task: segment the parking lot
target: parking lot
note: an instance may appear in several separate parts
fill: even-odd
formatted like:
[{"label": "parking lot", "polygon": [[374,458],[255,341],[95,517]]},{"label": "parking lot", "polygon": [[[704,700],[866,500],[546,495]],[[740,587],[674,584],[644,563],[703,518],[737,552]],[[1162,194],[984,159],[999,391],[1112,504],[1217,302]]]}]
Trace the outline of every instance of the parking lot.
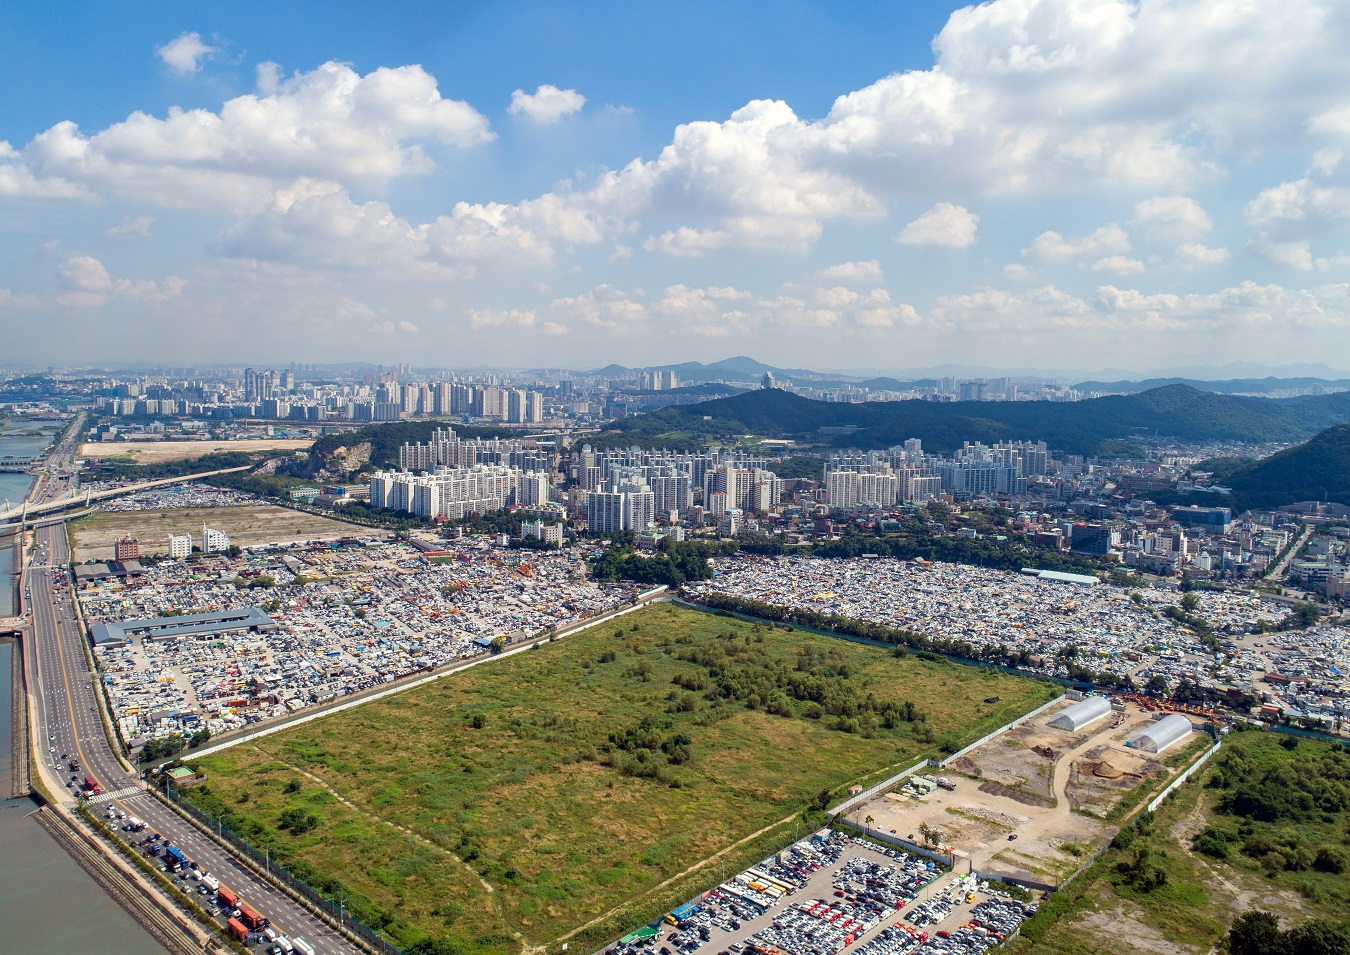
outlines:
[{"label": "parking lot", "polygon": [[215,735],[488,651],[492,639],[524,636],[610,610],[632,597],[636,586],[597,585],[589,580],[583,555],[577,551],[549,552],[509,550],[475,537],[447,543],[433,559],[411,546],[382,536],[251,550],[234,559],[223,555],[160,563],[132,581],[110,579],[89,584],[78,594],[87,624],[256,607],[265,609],[277,627],[270,633],[236,631],[96,647],[116,719],[128,742],[206,729]]},{"label": "parking lot", "polygon": [[975,877],[947,871],[932,861],[827,829],[754,866],[672,913],[653,938],[613,945],[610,955],[690,955],[701,950],[718,955],[749,955],[780,952],[789,955],[833,955],[840,952],[891,955],[982,952],[1010,932],[1034,910]]},{"label": "parking lot", "polygon": [[[1133,678],[1141,687],[1155,674],[1174,685],[1183,678],[1212,688],[1230,674],[1226,655],[1204,647],[1189,628],[1165,616],[1164,610],[1182,598],[1175,590],[1054,582],[1022,574],[964,565],[891,559],[812,559],[739,555],[715,559],[716,578],[686,586],[690,593],[718,593],[784,607],[846,617],[914,631],[935,639],[959,640],[979,648],[1014,647],[1037,657],[1025,667],[1035,672],[1064,676],[1060,654],[1069,650],[1098,670]],[[1286,616],[1288,609],[1262,596],[1231,591],[1197,591],[1197,614],[1215,630],[1239,632],[1261,620],[1274,623]]]}]

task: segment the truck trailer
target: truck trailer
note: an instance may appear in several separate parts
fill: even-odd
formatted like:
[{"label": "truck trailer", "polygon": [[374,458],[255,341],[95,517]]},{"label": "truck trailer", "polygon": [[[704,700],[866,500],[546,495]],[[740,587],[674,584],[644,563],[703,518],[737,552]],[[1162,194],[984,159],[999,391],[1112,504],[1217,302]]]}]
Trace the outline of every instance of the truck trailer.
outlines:
[{"label": "truck trailer", "polygon": [[232,937],[241,942],[246,941],[249,934],[249,930],[245,925],[235,918],[230,918],[227,923],[227,929]]},{"label": "truck trailer", "polygon": [[232,911],[239,907],[239,898],[235,893],[224,885],[220,885],[217,891],[217,897],[219,902],[228,909]]},{"label": "truck trailer", "polygon": [[240,918],[252,931],[260,931],[271,923],[247,903],[241,901],[237,907],[240,913]]}]

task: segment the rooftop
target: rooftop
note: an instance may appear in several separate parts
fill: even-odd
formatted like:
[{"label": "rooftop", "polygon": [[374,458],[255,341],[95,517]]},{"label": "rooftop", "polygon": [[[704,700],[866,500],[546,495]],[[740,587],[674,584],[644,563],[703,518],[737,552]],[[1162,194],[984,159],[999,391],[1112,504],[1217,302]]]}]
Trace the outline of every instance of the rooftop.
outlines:
[{"label": "rooftop", "polygon": [[179,637],[242,630],[272,630],[276,627],[271,617],[256,607],[207,613],[158,618],[138,619],[96,624],[89,629],[95,644],[122,643],[136,636],[153,640],[165,640]]}]

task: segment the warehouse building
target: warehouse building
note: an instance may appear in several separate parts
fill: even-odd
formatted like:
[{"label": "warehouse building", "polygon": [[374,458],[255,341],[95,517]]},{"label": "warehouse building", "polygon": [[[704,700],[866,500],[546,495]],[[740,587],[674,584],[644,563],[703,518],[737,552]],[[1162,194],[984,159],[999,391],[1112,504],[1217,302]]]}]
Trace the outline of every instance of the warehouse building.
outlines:
[{"label": "warehouse building", "polygon": [[1191,721],[1185,715],[1171,714],[1160,719],[1127,741],[1126,745],[1152,753],[1160,753],[1188,737],[1192,731]]},{"label": "warehouse building", "polygon": [[261,633],[275,631],[276,625],[268,615],[257,607],[200,614],[182,615],[176,617],[137,619],[95,624],[90,629],[90,635],[96,645],[123,645],[131,643],[134,637],[154,641],[170,640],[182,637],[212,635],[245,631]]},{"label": "warehouse building", "polygon": [[1076,732],[1112,713],[1108,698],[1095,696],[1083,700],[1063,712],[1050,721],[1049,725],[1054,728]]}]

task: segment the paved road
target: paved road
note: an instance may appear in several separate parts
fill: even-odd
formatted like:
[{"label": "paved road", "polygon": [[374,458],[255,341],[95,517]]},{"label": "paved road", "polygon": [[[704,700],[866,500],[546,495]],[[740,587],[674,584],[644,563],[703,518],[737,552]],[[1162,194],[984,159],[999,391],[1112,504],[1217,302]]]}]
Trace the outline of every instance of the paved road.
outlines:
[{"label": "paved road", "polygon": [[[67,542],[63,527],[37,529],[37,552],[23,574],[24,606],[31,608],[34,639],[23,641],[32,673],[36,676],[38,735],[32,747],[46,777],[64,781],[77,774],[76,785],[88,774],[112,797],[98,805],[99,812],[112,805],[140,818],[237,893],[271,921],[276,930],[292,937],[302,936],[324,955],[354,955],[360,950],[337,935],[304,909],[254,876],[213,841],[140,788],[139,778],[122,764],[108,743],[98,706],[95,678],[91,673],[73,607],[69,583]],[[81,772],[72,775],[63,755],[79,759]]]},{"label": "paved road", "polygon": [[1280,561],[1264,575],[1265,578],[1277,581],[1281,580],[1288,566],[1305,545],[1315,529],[1314,524],[1308,523],[1304,527],[1299,537]]}]

